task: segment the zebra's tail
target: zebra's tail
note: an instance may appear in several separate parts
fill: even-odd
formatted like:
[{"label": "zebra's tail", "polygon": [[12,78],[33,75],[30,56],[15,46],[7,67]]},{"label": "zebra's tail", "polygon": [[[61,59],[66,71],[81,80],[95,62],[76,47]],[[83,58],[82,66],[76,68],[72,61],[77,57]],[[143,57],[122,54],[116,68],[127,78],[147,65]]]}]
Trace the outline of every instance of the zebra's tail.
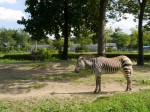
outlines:
[{"label": "zebra's tail", "polygon": [[131,66],[130,65],[132,66],[132,62],[127,56],[123,56],[122,63],[123,61],[123,65]]},{"label": "zebra's tail", "polygon": [[123,56],[122,61],[122,68],[128,70],[126,69],[130,70],[130,74],[133,74],[133,69],[132,65],[133,65],[132,61],[126,56]]}]

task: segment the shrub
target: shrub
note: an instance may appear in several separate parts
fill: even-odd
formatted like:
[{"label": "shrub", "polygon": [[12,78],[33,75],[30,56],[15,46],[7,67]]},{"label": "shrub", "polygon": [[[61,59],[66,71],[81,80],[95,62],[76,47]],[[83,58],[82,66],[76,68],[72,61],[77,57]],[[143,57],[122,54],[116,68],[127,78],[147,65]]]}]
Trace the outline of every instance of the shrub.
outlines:
[{"label": "shrub", "polygon": [[112,52],[117,50],[112,47],[107,47],[106,50],[108,52]]},{"label": "shrub", "polygon": [[46,59],[50,59],[51,57],[51,52],[49,50],[45,49],[42,50],[43,58]]},{"label": "shrub", "polygon": [[[32,59],[30,55],[31,54],[8,54],[4,55],[1,59],[7,59],[22,60],[30,60]],[[45,49],[42,51],[44,58],[45,59],[60,59],[60,55],[57,53],[56,52]],[[137,56],[138,58],[137,54],[125,53],[108,53],[107,52],[106,57],[113,57],[121,55],[125,55],[129,57],[132,61],[137,61]],[[94,57],[92,56],[99,56],[96,54],[92,53],[88,53],[82,52],[84,53],[69,53],[68,55],[68,59],[76,59],[81,55],[90,56]],[[150,54],[145,54],[144,56],[144,60],[148,62],[149,60],[150,62]]]},{"label": "shrub", "polygon": [[80,47],[82,46],[78,46],[75,50],[76,53],[82,52],[80,53],[87,52],[90,50],[85,46]]},{"label": "shrub", "polygon": [[7,59],[18,60],[31,60],[31,55],[29,54],[6,54],[8,55],[4,55],[3,58],[3,59]]}]

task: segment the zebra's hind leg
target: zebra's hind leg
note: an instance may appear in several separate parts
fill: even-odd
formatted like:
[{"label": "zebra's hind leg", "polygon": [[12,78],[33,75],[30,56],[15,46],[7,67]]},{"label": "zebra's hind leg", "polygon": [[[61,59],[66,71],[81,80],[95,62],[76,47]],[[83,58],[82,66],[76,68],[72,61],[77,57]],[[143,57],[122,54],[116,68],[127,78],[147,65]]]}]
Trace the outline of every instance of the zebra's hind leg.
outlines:
[{"label": "zebra's hind leg", "polygon": [[125,77],[127,81],[127,86],[125,91],[132,91],[131,84],[131,80],[130,75],[126,75]]},{"label": "zebra's hind leg", "polygon": [[101,91],[101,76],[97,76],[96,74],[96,87],[94,91],[94,93],[100,93]]}]

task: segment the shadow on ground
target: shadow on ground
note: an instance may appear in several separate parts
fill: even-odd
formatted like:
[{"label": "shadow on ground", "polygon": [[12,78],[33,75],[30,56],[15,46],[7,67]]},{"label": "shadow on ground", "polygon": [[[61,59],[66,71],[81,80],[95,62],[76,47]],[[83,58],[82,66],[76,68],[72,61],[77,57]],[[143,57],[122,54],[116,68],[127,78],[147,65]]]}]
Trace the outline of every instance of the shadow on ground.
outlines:
[{"label": "shadow on ground", "polygon": [[65,61],[54,61],[52,62],[22,62],[4,63],[0,63],[0,93],[5,94],[18,94],[27,93],[31,91],[33,89],[39,89],[45,86],[47,81],[59,81],[57,82],[66,81],[70,81],[72,76],[77,78],[78,77],[74,76],[75,74],[70,73],[73,72],[74,62],[70,61],[69,62]]}]

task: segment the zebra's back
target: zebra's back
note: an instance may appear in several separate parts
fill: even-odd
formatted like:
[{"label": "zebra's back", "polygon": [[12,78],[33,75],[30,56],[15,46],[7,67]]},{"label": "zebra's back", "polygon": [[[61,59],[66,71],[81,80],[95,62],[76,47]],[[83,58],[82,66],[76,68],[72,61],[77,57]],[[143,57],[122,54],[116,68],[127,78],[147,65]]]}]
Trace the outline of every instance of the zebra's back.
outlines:
[{"label": "zebra's back", "polygon": [[126,56],[119,56],[111,58],[102,57],[94,58],[94,63],[96,64],[92,64],[100,70],[98,71],[101,71],[103,73],[114,73],[118,71],[118,70],[122,70],[128,68],[126,67],[132,66],[132,63],[130,59]]}]

